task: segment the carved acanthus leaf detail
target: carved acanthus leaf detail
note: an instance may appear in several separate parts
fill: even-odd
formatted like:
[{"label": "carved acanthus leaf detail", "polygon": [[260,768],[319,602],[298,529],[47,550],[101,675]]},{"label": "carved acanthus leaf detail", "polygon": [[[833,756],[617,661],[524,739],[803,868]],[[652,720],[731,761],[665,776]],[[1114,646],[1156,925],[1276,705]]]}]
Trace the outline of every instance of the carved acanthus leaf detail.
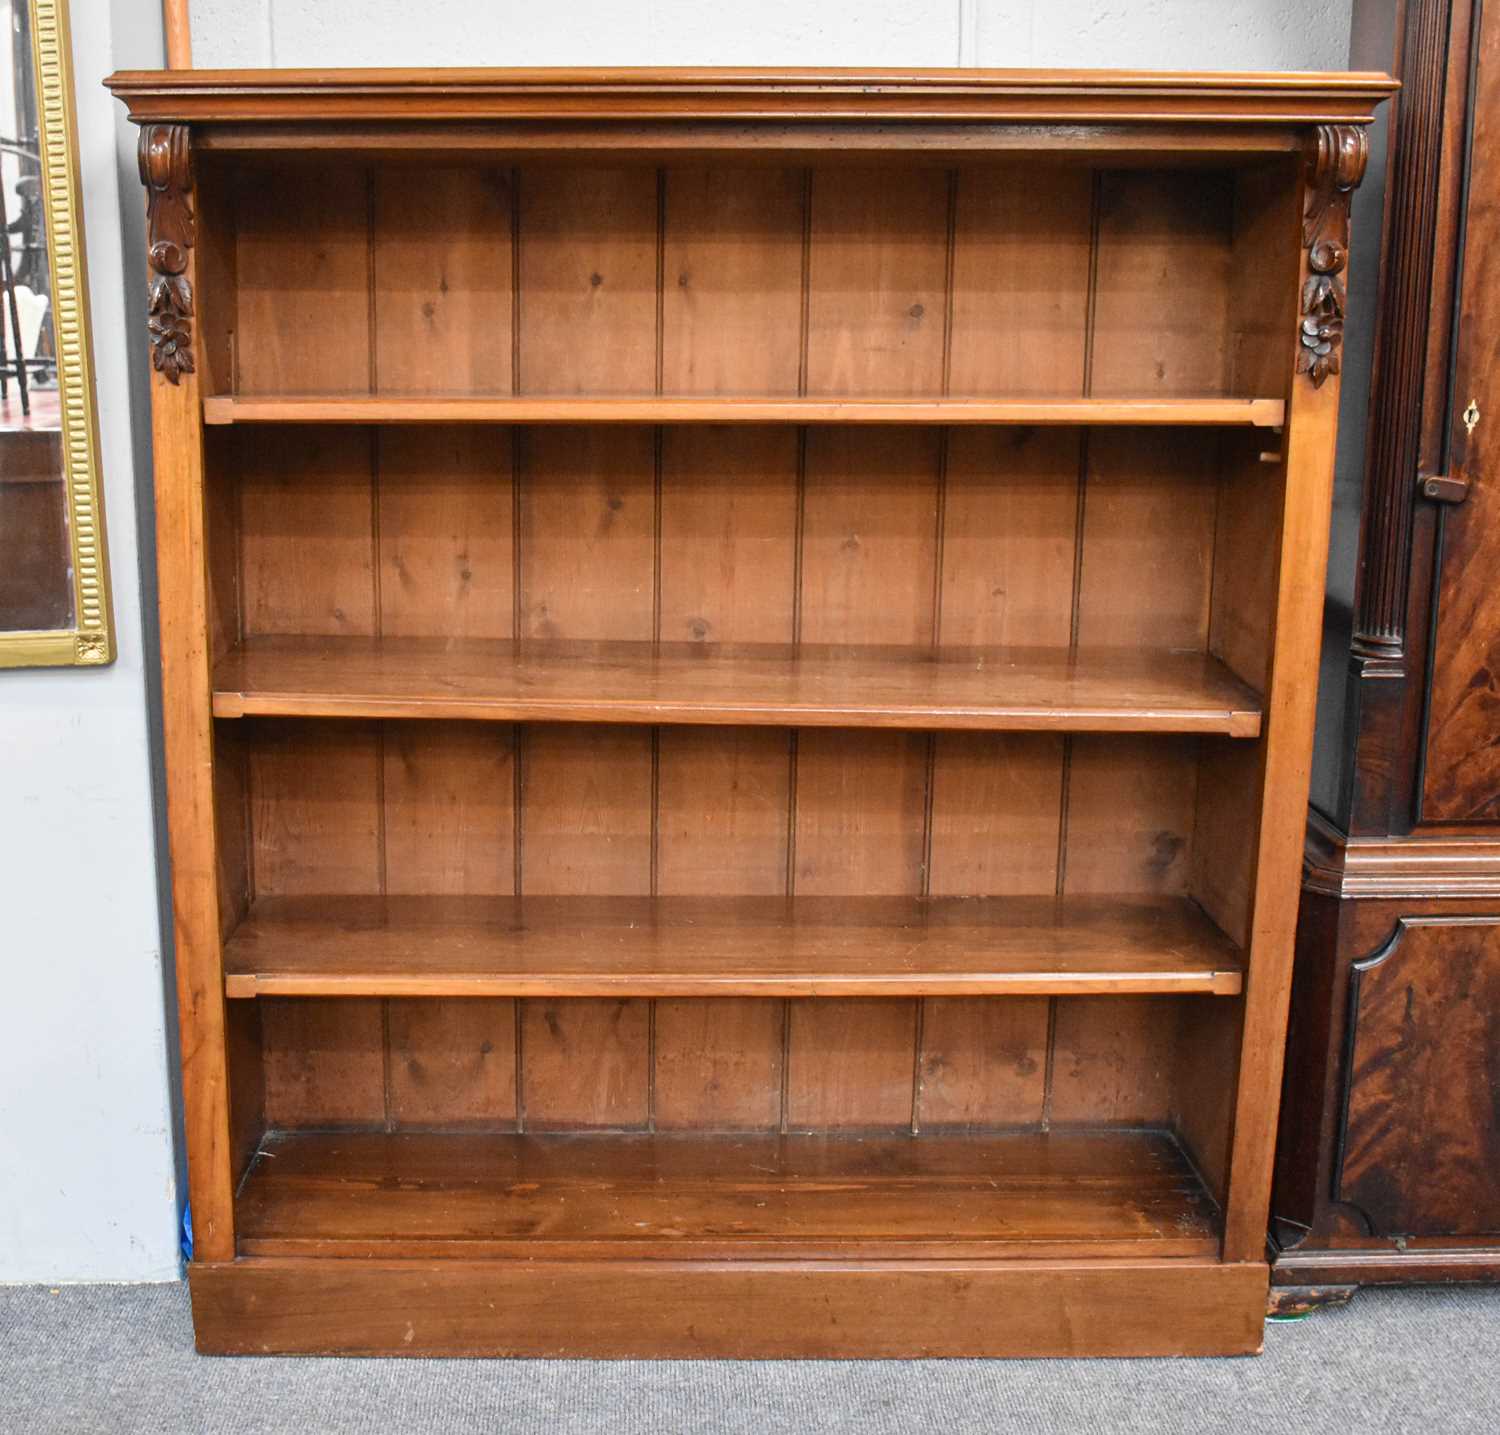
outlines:
[{"label": "carved acanthus leaf detail", "polygon": [[149,124],[142,126],[138,150],[141,179],[148,193],[148,256],[152,274],[148,292],[148,324],[154,367],[173,383],[178,384],[181,374],[195,372],[192,348],[193,291],[187,272],[189,252],[195,241],[195,219],[191,202],[192,176],[189,130],[183,125]]},{"label": "carved acanthus leaf detail", "polygon": [[1343,276],[1348,260],[1351,196],[1365,173],[1369,145],[1363,127],[1344,125],[1323,125],[1318,127],[1307,161],[1307,198],[1304,213],[1303,237],[1310,272],[1302,291],[1297,372],[1310,374],[1314,385],[1319,387],[1330,374],[1338,374],[1346,306],[1346,290]]}]

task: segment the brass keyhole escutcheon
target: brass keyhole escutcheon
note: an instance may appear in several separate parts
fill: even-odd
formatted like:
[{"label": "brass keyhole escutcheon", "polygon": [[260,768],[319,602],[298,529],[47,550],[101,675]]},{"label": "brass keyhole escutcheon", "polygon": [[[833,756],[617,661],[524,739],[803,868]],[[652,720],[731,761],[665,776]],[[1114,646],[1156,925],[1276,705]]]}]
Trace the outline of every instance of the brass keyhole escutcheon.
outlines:
[{"label": "brass keyhole escutcheon", "polygon": [[1462,416],[1467,434],[1471,436],[1479,421],[1481,416],[1476,400],[1471,399]]}]

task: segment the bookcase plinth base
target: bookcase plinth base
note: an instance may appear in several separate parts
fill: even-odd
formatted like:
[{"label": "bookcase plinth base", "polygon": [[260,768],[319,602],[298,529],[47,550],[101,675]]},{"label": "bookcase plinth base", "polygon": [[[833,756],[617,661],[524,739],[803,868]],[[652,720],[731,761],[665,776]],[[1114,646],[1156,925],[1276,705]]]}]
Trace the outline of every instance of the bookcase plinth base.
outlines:
[{"label": "bookcase plinth base", "polygon": [[801,1261],[363,1261],[310,1258],[246,1258],[234,1262],[193,1264],[190,1274],[197,1345],[201,1353],[616,1358],[864,1358],[1231,1355],[1259,1352],[1268,1286],[1267,1266],[1184,1259],[1151,1262]]}]

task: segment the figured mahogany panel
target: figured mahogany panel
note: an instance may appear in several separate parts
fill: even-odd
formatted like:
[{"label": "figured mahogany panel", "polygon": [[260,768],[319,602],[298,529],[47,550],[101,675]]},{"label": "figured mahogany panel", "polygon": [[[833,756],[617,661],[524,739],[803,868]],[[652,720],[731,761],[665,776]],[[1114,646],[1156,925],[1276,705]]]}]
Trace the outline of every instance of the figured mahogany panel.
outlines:
[{"label": "figured mahogany panel", "polygon": [[1483,27],[1473,106],[1474,135],[1463,253],[1464,264],[1450,435],[1452,474],[1468,482],[1468,500],[1444,512],[1421,808],[1423,822],[1493,822],[1500,819],[1500,766],[1493,738],[1500,723],[1500,620],[1492,577],[1500,560],[1500,502],[1493,488],[1500,446],[1500,328],[1496,321],[1500,274],[1500,161],[1500,27],[1492,18]]},{"label": "figured mahogany panel", "polygon": [[1334,1180],[1335,1198],[1354,1204],[1363,1213],[1373,1236],[1500,1235],[1500,1116],[1494,1095],[1500,1083],[1500,918],[1402,918],[1390,940],[1372,956],[1354,964],[1350,974],[1347,1103]]}]

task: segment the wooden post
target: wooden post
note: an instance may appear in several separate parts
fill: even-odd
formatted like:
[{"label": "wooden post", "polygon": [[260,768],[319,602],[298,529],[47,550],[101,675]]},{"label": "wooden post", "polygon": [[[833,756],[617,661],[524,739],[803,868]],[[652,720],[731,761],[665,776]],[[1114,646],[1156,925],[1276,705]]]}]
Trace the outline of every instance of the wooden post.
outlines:
[{"label": "wooden post", "polygon": [[176,70],[192,68],[191,41],[191,25],[189,7],[189,0],[163,0],[163,14],[167,68]]}]

